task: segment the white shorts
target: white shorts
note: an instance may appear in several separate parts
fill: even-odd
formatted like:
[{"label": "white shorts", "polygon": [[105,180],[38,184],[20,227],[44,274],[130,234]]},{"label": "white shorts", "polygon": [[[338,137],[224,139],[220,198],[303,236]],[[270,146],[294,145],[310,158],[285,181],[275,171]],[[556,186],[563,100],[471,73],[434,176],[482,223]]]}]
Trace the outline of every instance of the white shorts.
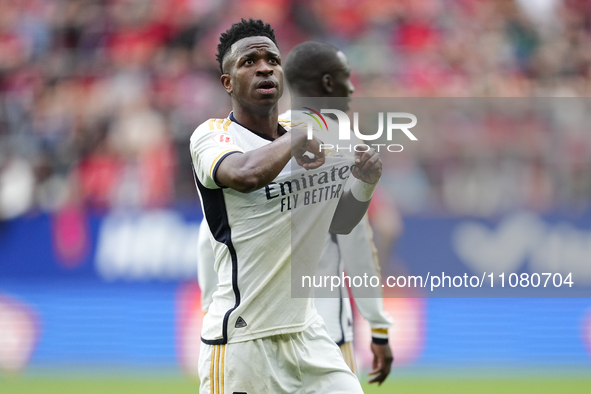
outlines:
[{"label": "white shorts", "polygon": [[328,336],[322,320],[319,319],[306,329],[299,333],[276,335],[255,340],[223,345],[211,345],[201,344],[199,363],[200,394],[310,394],[314,393],[331,394],[363,394],[359,380],[346,363],[338,346]]}]

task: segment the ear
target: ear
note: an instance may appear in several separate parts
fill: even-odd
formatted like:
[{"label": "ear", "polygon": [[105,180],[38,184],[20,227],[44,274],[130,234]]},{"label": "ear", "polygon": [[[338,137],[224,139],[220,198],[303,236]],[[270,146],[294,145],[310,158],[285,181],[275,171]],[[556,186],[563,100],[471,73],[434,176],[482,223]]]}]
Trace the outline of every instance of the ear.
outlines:
[{"label": "ear", "polygon": [[233,91],[231,76],[228,74],[223,74],[221,77],[221,82],[224,87],[224,88],[228,94],[231,94]]},{"label": "ear", "polygon": [[329,74],[324,74],[322,77],[322,84],[323,90],[327,93],[332,93],[334,88],[333,79],[331,75]]}]

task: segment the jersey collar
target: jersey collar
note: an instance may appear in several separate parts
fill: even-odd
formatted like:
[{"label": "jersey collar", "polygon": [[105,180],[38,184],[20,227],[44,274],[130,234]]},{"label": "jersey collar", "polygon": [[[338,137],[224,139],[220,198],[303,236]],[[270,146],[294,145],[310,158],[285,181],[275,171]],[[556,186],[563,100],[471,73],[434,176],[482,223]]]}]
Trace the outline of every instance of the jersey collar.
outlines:
[{"label": "jersey collar", "polygon": [[[275,139],[266,135],[259,133],[248,128],[239,123],[236,119],[231,111],[228,117],[232,122],[233,122],[248,130],[254,134],[262,138],[270,141],[274,141]],[[278,122],[278,129],[281,129],[282,133],[279,134],[283,135],[286,131]]]}]

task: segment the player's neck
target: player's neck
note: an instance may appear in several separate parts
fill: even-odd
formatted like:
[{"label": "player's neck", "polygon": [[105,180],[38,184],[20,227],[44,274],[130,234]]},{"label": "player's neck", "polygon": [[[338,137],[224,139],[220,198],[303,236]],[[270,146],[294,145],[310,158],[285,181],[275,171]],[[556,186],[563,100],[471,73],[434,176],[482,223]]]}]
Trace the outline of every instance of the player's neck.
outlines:
[{"label": "player's neck", "polygon": [[249,110],[237,105],[235,105],[233,109],[233,117],[243,126],[258,133],[274,138],[279,137],[278,132],[278,109],[277,105],[271,107],[267,110]]}]

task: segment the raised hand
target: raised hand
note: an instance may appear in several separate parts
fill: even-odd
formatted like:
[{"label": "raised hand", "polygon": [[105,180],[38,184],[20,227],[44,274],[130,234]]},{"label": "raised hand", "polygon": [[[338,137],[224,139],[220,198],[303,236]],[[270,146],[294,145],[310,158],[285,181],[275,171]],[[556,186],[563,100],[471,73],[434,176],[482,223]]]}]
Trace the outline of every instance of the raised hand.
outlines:
[{"label": "raised hand", "polygon": [[325,163],[325,150],[321,148],[322,142],[316,137],[314,137],[310,140],[307,139],[307,132],[300,128],[294,128],[292,131],[292,151],[297,163],[307,170],[318,168]]},{"label": "raised hand", "polygon": [[355,152],[355,164],[352,171],[353,176],[366,183],[374,184],[378,182],[382,173],[382,163],[379,154],[372,148],[365,152]]}]

